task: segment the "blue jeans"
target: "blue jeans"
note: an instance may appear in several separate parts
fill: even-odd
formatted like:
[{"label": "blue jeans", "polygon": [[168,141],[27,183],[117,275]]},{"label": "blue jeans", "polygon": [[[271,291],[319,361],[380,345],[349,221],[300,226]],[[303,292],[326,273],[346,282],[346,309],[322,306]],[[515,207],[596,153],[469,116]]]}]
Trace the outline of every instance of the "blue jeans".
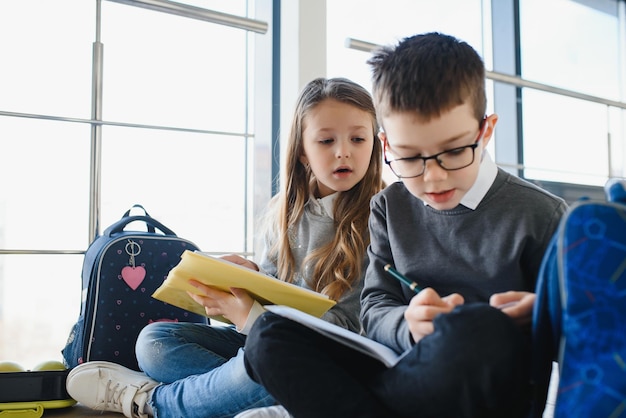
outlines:
[{"label": "blue jeans", "polygon": [[231,417],[244,410],[249,408],[273,405],[275,401],[261,386],[250,379],[246,372],[243,361],[244,355],[243,347],[246,337],[238,332],[232,327],[210,326],[200,324],[157,322],[145,327],[139,335],[136,345],[137,360],[141,369],[151,378],[164,384],[156,387],[152,397],[149,401],[155,415],[169,418],[220,417]]}]

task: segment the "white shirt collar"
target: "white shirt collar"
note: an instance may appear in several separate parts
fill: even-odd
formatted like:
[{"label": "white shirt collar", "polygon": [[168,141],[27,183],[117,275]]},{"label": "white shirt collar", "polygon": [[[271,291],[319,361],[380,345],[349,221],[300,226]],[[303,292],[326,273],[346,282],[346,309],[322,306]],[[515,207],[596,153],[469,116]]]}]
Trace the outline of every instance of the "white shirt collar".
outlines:
[{"label": "white shirt collar", "polygon": [[470,209],[475,210],[476,208],[485,196],[495,180],[498,170],[496,165],[491,158],[487,150],[484,150],[477,178],[473,185],[463,197],[459,203]]},{"label": "white shirt collar", "polygon": [[322,198],[315,198],[312,194],[310,200],[312,212],[313,212],[319,215],[324,215],[329,217],[333,220],[333,215],[334,203],[339,193],[340,192],[336,192],[332,194]]}]

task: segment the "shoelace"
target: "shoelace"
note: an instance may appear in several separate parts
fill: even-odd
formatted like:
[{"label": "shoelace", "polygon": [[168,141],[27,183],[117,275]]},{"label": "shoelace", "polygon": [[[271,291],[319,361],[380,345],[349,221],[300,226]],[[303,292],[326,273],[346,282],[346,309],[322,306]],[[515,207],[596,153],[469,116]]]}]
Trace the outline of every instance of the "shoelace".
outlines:
[{"label": "shoelace", "polygon": [[[124,414],[128,413],[124,409],[122,402],[122,400],[126,390],[128,389],[128,384],[122,387],[118,381],[112,388],[111,385],[113,381],[108,379],[104,396],[104,401],[102,405],[103,410],[109,410],[107,405],[112,405],[115,407],[116,411]],[[139,407],[134,401],[131,405],[131,409],[130,413],[134,416],[140,417],[145,415],[139,413],[138,409]],[[141,392],[141,390],[147,383],[143,383],[140,387],[137,388],[137,393]]]},{"label": "shoelace", "polygon": [[123,410],[121,403],[122,396],[127,388],[127,386],[120,388],[119,382],[112,387],[110,385],[114,382],[110,379],[107,383],[105,392],[104,397],[104,401],[103,408],[107,409],[108,405],[113,405],[121,410]]}]

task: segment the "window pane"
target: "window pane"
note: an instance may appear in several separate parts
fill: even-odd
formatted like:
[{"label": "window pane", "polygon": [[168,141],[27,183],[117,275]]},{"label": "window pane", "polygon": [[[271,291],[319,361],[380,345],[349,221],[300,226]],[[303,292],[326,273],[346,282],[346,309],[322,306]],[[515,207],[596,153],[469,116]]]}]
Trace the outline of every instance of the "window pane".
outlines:
[{"label": "window pane", "polygon": [[[481,54],[487,66],[490,61],[490,49],[482,34],[489,27],[489,18],[485,19],[490,13],[485,8],[489,2],[481,0],[450,0],[443,2],[436,2],[428,0],[390,0],[385,3],[385,7],[380,7],[380,0],[327,0],[327,77],[346,77],[360,84],[371,91],[371,72],[366,62],[372,54],[345,47],[346,39],[350,38],[380,45],[395,44],[402,38],[423,32],[438,31],[455,36],[467,42]],[[383,178],[388,184],[398,180],[385,164],[383,168]],[[489,108],[493,105],[491,85],[488,85]]]},{"label": "window pane", "polygon": [[[247,57],[252,56],[251,37],[245,31],[110,2],[102,2],[103,82],[103,118],[109,121],[172,126],[216,132],[233,132],[237,135],[225,135],[103,126],[100,231],[117,220],[135,203],[143,203],[150,214],[181,236],[196,242],[204,251],[246,252],[247,211],[252,205],[245,201],[253,195],[247,188],[249,142],[242,133],[251,131],[249,100]],[[0,249],[85,250],[88,245],[90,158],[90,126],[86,124],[0,116],[0,221]],[[0,68],[0,111],[90,119],[91,112],[92,47],[95,38],[96,0],[23,0],[0,3],[0,51],[4,64]],[[29,368],[44,360],[59,359],[71,327],[80,312],[82,255],[0,255],[0,359],[15,361]],[[195,0],[188,3],[244,17],[248,1]]]},{"label": "window pane", "polygon": [[246,126],[246,32],[238,29],[110,2],[103,2],[102,13],[102,42],[104,46],[103,95],[103,119],[141,124],[172,126],[244,133]]},{"label": "window pane", "polygon": [[0,247],[14,249],[65,249],[80,250],[85,248],[87,243],[89,191],[90,127],[85,124],[0,116],[0,179],[0,228]]},{"label": "window pane", "polygon": [[452,0],[435,2],[430,0],[387,0],[383,8],[379,0],[327,0],[327,53],[328,77],[342,76],[347,77],[369,89],[371,86],[369,66],[365,65],[370,54],[344,47],[346,38],[352,38],[380,45],[394,44],[401,38],[424,32],[439,31],[459,37],[471,45],[483,55],[483,0]]},{"label": "window pane", "polygon": [[0,68],[0,110],[15,112],[53,115],[71,117],[88,118],[90,114],[92,44],[95,32],[95,1],[75,0],[21,0],[0,2],[0,54],[2,61]]},{"label": "window pane", "polygon": [[62,361],[61,351],[64,347],[71,328],[79,316],[81,296],[81,272],[83,257],[79,255],[54,256],[50,255],[0,255],[0,359],[7,361],[14,361],[26,368],[31,368],[43,361],[54,360]]},{"label": "window pane", "polygon": [[[620,69],[619,28],[617,14],[617,0],[579,2],[571,0],[555,0],[547,2],[540,0],[522,0],[520,4],[520,31],[522,78],[582,93],[613,100],[620,100]],[[610,126],[612,110],[605,105],[524,89],[523,93],[524,155],[525,175],[531,178],[602,186],[609,176],[609,160],[614,165],[613,170],[623,171],[624,163],[621,156],[609,156],[608,138],[610,131],[613,138],[611,152],[626,139],[623,132],[618,132]],[[559,16],[559,25],[554,25],[554,16]]]},{"label": "window pane", "polygon": [[[524,159],[526,168],[525,173],[526,177],[545,180],[603,186],[608,176],[608,155],[607,108],[603,105],[542,92],[526,89],[523,91],[524,139]],[[577,118],[571,115],[582,115]]]},{"label": "window pane", "polygon": [[[619,100],[620,61],[619,37],[619,28],[617,16],[617,0],[611,0],[586,2],[597,7],[587,6],[578,1],[568,0],[521,0],[520,5],[520,32],[522,76],[526,79],[614,100]],[[554,23],[558,15],[558,24]]]},{"label": "window pane", "polygon": [[103,130],[102,199],[102,228],[116,221],[134,204],[141,204],[155,218],[182,237],[191,240],[204,251],[220,251],[233,252],[244,251],[245,232],[246,162],[246,142],[242,137],[104,126]]},{"label": "window pane", "polygon": [[610,142],[611,160],[611,167],[610,171],[611,177],[621,177],[626,178],[626,110],[615,108],[610,108],[609,111]]}]

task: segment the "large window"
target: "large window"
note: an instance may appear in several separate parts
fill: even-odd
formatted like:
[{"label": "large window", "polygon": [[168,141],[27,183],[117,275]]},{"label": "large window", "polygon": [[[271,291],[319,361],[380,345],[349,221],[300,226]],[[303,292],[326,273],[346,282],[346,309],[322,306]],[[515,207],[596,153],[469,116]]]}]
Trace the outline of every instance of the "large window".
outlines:
[{"label": "large window", "polygon": [[383,4],[378,0],[327,0],[327,22],[328,76],[347,76],[367,87],[371,86],[369,69],[365,62],[369,55],[360,51],[346,48],[346,39],[350,38],[380,45],[394,44],[401,38],[424,32],[437,31],[452,34],[466,41],[487,59],[491,56],[489,36],[490,24],[489,3],[481,0],[448,0],[442,1],[420,0],[392,0]]},{"label": "large window", "polygon": [[[0,336],[0,359],[16,361],[28,367],[48,359],[58,359],[80,307],[82,254],[94,232],[92,221],[96,221],[100,233],[134,204],[142,204],[150,214],[180,235],[196,243],[203,251],[253,253],[252,197],[265,195],[254,190],[252,172],[255,147],[253,70],[269,64],[269,58],[254,63],[255,42],[260,35],[242,29],[110,1],[90,0],[21,0],[0,2],[0,107]],[[254,17],[254,3],[246,0],[197,1],[188,4],[239,17]],[[95,73],[102,83],[100,93],[93,77]]]},{"label": "large window", "polygon": [[[345,47],[352,42],[361,41],[377,45],[395,44],[402,38],[424,32],[437,31],[451,34],[466,41],[476,49],[488,65],[491,56],[489,3],[481,0],[449,0],[436,2],[427,0],[393,0],[382,7],[379,0],[327,0],[327,56],[328,77],[340,76],[347,77],[371,90],[370,70],[366,62],[370,55],[365,51]],[[491,95],[491,83],[487,84],[489,113],[493,112],[493,101]],[[384,175],[387,182],[395,182],[395,176],[385,166]],[[493,151],[493,140],[488,148]]]},{"label": "large window", "polygon": [[[534,180],[602,186],[609,177],[626,176],[626,78],[624,38],[626,31],[626,3],[622,0],[449,0],[436,2],[425,0],[390,0],[382,7],[377,0],[365,1],[327,0],[327,21],[328,74],[346,76],[370,88],[369,71],[365,63],[370,54],[359,49],[358,42],[349,49],[345,47],[346,39],[354,39],[375,45],[394,43],[404,36],[431,31],[441,31],[461,38],[477,49],[484,59],[488,74],[488,111],[495,111],[501,117],[488,150],[496,157],[496,162],[508,170]],[[495,77],[503,72],[506,77]]]},{"label": "large window", "polygon": [[[521,76],[526,79],[596,97],[617,101],[626,101],[625,89],[624,46],[624,28],[623,1],[611,0],[596,1],[592,0],[521,0],[520,5],[520,50]],[[523,160],[528,177],[564,182],[603,185],[609,176],[625,176],[625,159],[621,149],[626,141],[626,110],[601,103],[524,88],[522,102],[524,145]]]},{"label": "large window", "polygon": [[[610,176],[626,176],[625,62],[626,2],[622,0],[387,0],[384,4],[375,0],[184,0],[180,2],[232,15],[258,19],[259,14],[272,18],[272,6],[278,5],[282,15],[298,6],[324,9],[321,17],[308,11],[282,19],[280,29],[270,36],[205,21],[132,6],[113,0],[7,0],[0,2],[0,188],[0,358],[31,365],[58,357],[79,310],[82,255],[95,231],[113,223],[134,203],[142,204],[154,217],[205,251],[254,253],[254,213],[268,201],[276,171],[278,125],[287,132],[296,91],[313,76],[345,76],[370,89],[369,53],[345,47],[348,39],[384,45],[419,32],[440,31],[452,34],[473,45],[483,57],[487,69],[510,75],[514,82],[488,78],[488,111],[501,115],[489,150],[499,164],[528,178],[600,186]],[[283,48],[279,58],[272,55],[279,44],[302,49]],[[525,79],[549,88],[523,87]],[[101,106],[94,107],[94,90]]]}]

